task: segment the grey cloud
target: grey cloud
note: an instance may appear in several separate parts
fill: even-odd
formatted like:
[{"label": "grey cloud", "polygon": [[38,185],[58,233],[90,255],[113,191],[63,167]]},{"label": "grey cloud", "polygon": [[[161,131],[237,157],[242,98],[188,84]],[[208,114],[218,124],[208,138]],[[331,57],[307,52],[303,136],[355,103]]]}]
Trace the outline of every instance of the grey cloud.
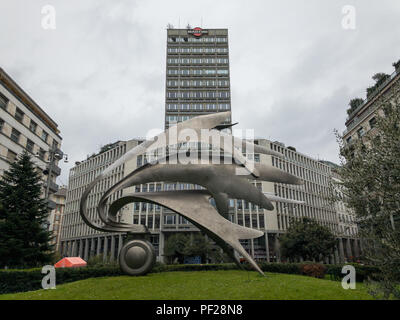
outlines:
[{"label": "grey cloud", "polygon": [[[391,63],[400,58],[399,25],[400,4],[397,0],[373,2],[352,1],[357,10],[357,29],[345,32],[341,27],[342,7],[347,1],[227,1],[205,0],[195,6],[185,1],[119,1],[93,0],[68,2],[59,0],[47,1],[4,0],[0,4],[2,15],[0,22],[0,59],[2,67],[34,98],[59,125],[63,139],[63,150],[70,155],[71,163],[62,166],[61,182],[67,183],[69,168],[106,143],[145,135],[150,129],[163,127],[166,35],[165,28],[168,22],[185,27],[188,21],[194,26],[204,22],[204,27],[229,27],[233,118],[243,128],[254,128],[256,134],[294,146],[301,152],[336,162],[338,152],[333,129],[343,130],[348,100],[356,96],[363,96],[373,74],[380,71],[391,73]],[[54,5],[57,13],[57,30],[45,32],[40,26],[41,7],[46,4]]]}]

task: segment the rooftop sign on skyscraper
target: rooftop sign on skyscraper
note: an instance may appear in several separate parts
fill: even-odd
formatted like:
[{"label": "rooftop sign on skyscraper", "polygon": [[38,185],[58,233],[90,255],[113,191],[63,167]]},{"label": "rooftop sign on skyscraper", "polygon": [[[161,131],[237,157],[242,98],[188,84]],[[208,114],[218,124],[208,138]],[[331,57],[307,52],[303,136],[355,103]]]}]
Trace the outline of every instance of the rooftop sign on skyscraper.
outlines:
[{"label": "rooftop sign on skyscraper", "polygon": [[203,30],[202,28],[198,27],[197,27],[193,29],[188,29],[188,34],[191,34],[195,36],[196,37],[200,37],[204,34],[208,34],[208,30]]}]

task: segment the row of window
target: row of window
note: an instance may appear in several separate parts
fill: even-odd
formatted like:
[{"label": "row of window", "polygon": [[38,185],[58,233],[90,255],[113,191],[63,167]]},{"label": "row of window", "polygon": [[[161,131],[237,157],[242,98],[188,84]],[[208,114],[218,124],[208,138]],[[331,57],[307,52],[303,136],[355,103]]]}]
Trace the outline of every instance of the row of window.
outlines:
[{"label": "row of window", "polygon": [[167,82],[167,86],[170,87],[179,87],[177,86],[186,87],[228,87],[229,85],[229,81],[227,80],[180,80],[182,81],[174,80],[168,80]]},{"label": "row of window", "polygon": [[[16,107],[14,118],[21,123],[23,123],[23,121],[25,114],[20,108]],[[6,97],[0,94],[0,108],[1,108],[8,112],[7,110],[8,100]],[[38,124],[34,121],[32,119],[28,119],[30,120],[28,129],[35,134],[37,134]],[[49,135],[43,128],[40,137],[42,140],[48,144]],[[53,141],[53,145],[57,144],[57,143],[54,139]]]},{"label": "row of window", "polygon": [[[11,132],[10,139],[14,142],[18,144],[21,144],[20,140],[21,136],[21,134],[17,129],[13,128],[11,128]],[[33,141],[27,138],[27,139],[25,147],[29,152],[34,153],[34,147],[35,145]],[[38,153],[38,157],[43,160],[45,159],[45,156],[46,152],[43,148],[39,148]],[[4,127],[5,122],[4,120],[0,118],[0,132],[2,132]],[[8,160],[12,162],[15,160],[16,156],[12,151]],[[54,140],[53,141],[53,145],[54,144],[58,143]]]},{"label": "row of window", "polygon": [[292,147],[287,147],[287,148],[282,145],[278,143],[270,143],[270,149],[278,152],[281,153],[290,160],[291,160],[295,163],[300,164],[303,166],[307,167],[327,173],[331,173],[330,172],[329,166],[325,165],[318,161],[314,160],[299,153]]},{"label": "row of window", "polygon": [[206,47],[205,48],[201,47],[169,47],[167,50],[168,53],[173,54],[183,53],[185,54],[196,53],[194,54],[203,53],[209,54],[216,53],[228,53],[228,48],[224,47],[218,47],[214,48]]},{"label": "row of window", "polygon": [[193,69],[183,68],[181,69],[168,69],[167,74],[171,76],[175,76],[179,75],[188,76],[193,75],[193,76],[214,75],[228,75],[230,70],[226,69],[199,69],[201,68]]},{"label": "row of window", "polygon": [[169,123],[175,123],[185,121],[190,119],[194,117],[195,116],[187,116],[189,115],[183,116],[173,116],[169,115],[167,116],[166,117],[166,122]]},{"label": "row of window", "polygon": [[180,98],[185,99],[213,99],[218,98],[223,99],[227,99],[231,96],[229,91],[168,91],[167,94],[167,98],[170,99],[176,99]]},{"label": "row of window", "polygon": [[168,58],[167,61],[168,64],[191,64],[189,65],[198,64],[228,64],[228,58]]},{"label": "row of window", "polygon": [[190,37],[176,37],[170,36],[172,37],[168,37],[168,42],[171,43],[215,43],[213,42],[220,43],[224,43],[228,42],[228,41],[227,37],[202,37],[198,38]]},{"label": "row of window", "polygon": [[190,104],[186,103],[180,104],[168,103],[166,106],[168,111],[176,111],[187,110],[200,111],[205,110],[209,111],[214,110],[230,110],[230,104],[225,103],[219,104],[211,103],[201,104]]}]

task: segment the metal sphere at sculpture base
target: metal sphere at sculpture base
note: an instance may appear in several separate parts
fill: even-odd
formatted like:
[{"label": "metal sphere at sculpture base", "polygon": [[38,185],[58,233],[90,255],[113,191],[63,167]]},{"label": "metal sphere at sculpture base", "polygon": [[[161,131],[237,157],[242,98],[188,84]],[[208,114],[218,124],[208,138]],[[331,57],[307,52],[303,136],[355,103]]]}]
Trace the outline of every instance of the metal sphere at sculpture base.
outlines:
[{"label": "metal sphere at sculpture base", "polygon": [[153,267],[155,263],[156,257],[155,250],[153,246],[149,241],[145,240],[133,240],[126,243],[122,248],[119,255],[119,264],[122,271],[127,274],[136,276],[143,275],[147,274]]}]

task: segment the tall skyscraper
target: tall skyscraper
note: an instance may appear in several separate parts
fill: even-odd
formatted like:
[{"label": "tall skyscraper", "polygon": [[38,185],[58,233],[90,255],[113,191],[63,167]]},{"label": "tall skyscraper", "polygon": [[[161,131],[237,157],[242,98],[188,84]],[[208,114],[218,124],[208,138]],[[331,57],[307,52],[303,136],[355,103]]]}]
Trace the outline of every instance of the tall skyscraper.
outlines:
[{"label": "tall skyscraper", "polygon": [[[184,121],[196,116],[211,113],[231,110],[228,34],[228,29],[203,29],[199,28],[189,29],[167,29],[167,58],[165,108],[165,129],[173,123]],[[232,119],[226,119],[229,124]]]}]

